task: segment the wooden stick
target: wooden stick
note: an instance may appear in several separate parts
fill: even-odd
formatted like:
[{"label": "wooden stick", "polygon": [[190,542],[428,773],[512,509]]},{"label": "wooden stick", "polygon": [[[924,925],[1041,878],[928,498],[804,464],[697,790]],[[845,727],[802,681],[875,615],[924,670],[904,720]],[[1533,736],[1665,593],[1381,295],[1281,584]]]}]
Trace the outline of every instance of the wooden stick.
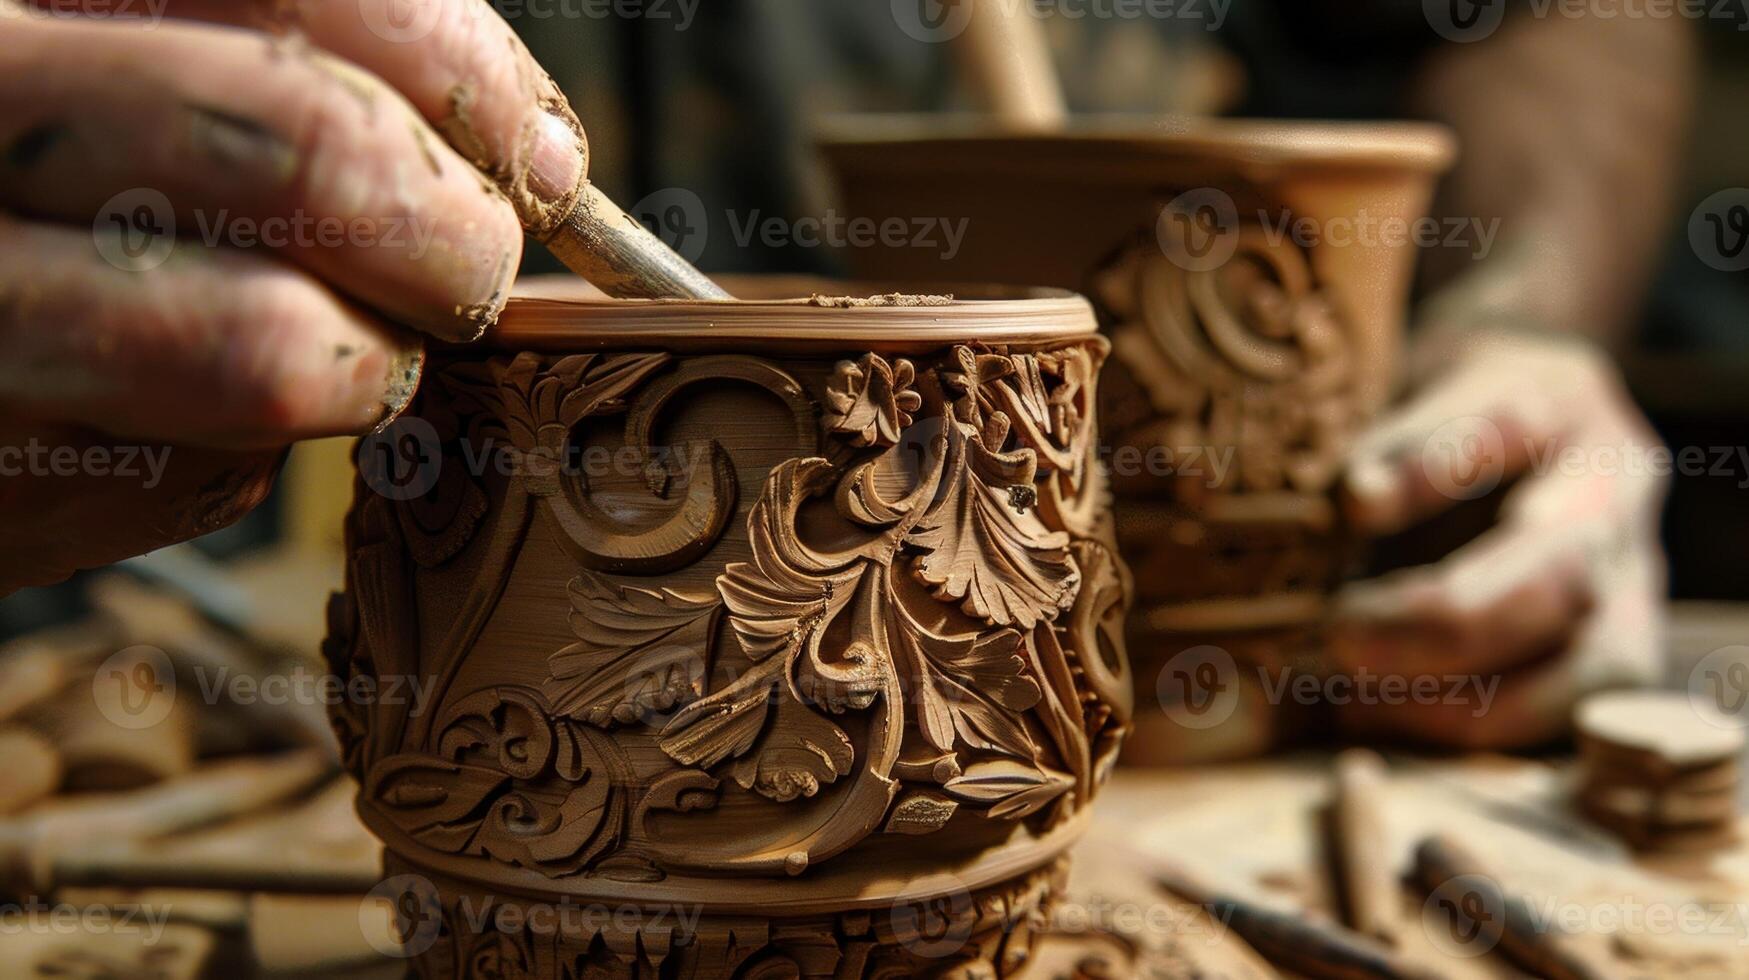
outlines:
[{"label": "wooden stick", "polygon": [[956,0],[972,5],[969,22],[958,39],[965,66],[974,86],[981,91],[1004,128],[1022,132],[1058,130],[1065,126],[1067,115],[1061,86],[1039,18],[1031,9],[1032,0]]},{"label": "wooden stick", "polygon": [[729,299],[729,295],[590,183],[584,183],[570,212],[542,242],[568,267],[611,296],[629,298]]},{"label": "wooden stick", "polygon": [[[1498,931],[1498,947],[1503,955],[1526,971],[1549,980],[1604,980],[1615,975],[1616,971],[1591,961],[1584,951],[1573,947],[1568,934],[1539,926],[1525,900],[1506,893],[1494,876],[1462,846],[1442,834],[1424,838],[1416,848],[1416,877],[1431,896],[1453,879],[1462,878],[1464,890],[1478,900],[1474,903],[1453,901],[1452,914],[1466,916],[1472,925]],[[1497,915],[1499,922],[1485,922],[1478,919]],[[1476,908],[1484,911],[1480,917],[1469,914]]]},{"label": "wooden stick", "polygon": [[[27,717],[27,721],[50,741],[60,756],[61,787],[70,792],[124,791],[146,786],[191,771],[197,756],[195,713],[190,696],[177,697],[169,678],[159,678],[147,668],[153,687],[140,687],[131,671],[115,670],[113,676],[98,676],[89,683],[75,683]],[[135,717],[149,718],[148,712],[162,713],[157,722],[128,728],[117,720]]]},{"label": "wooden stick", "polygon": [[[127,793],[87,794],[47,801],[18,816],[0,821],[0,871],[5,885],[41,894],[60,884],[118,884],[102,874],[102,865],[107,856],[124,856],[147,846],[145,840],[240,816],[310,789],[334,773],[333,764],[319,751],[307,750],[269,758],[256,758],[213,764],[148,788]],[[202,888],[204,882],[164,882]],[[159,884],[136,881],[127,884]]]},{"label": "wooden stick", "polygon": [[384,949],[393,949],[401,944],[395,932],[396,911],[386,900],[362,900],[357,896],[256,894],[249,895],[247,928],[254,965],[267,975],[331,976],[356,967],[382,963]]},{"label": "wooden stick", "polygon": [[1388,770],[1381,757],[1367,749],[1351,749],[1338,754],[1334,764],[1334,797],[1332,809],[1332,837],[1345,921],[1352,929],[1393,946],[1397,945],[1401,894],[1386,847],[1388,840],[1383,809]]},{"label": "wooden stick", "polygon": [[1316,980],[1426,980],[1439,976],[1402,959],[1398,954],[1370,938],[1334,924],[1320,923],[1295,914],[1273,910],[1215,891],[1179,869],[1158,868],[1154,877],[1159,887],[1201,907],[1252,946],[1267,961],[1287,971]]},{"label": "wooden stick", "polygon": [[60,786],[63,772],[60,754],[54,745],[38,733],[22,726],[0,725],[0,759],[4,760],[4,771],[0,773],[0,814],[11,815],[51,794]]}]

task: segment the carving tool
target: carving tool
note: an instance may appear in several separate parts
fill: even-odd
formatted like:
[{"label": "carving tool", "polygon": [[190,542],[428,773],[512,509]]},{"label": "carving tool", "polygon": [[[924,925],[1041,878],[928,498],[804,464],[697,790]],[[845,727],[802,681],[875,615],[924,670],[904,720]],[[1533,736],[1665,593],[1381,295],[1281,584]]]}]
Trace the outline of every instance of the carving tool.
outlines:
[{"label": "carving tool", "polygon": [[531,231],[564,264],[609,295],[620,298],[728,299],[732,297],[622,209],[586,179],[569,211],[550,232]]},{"label": "carving tool", "polygon": [[1317,980],[1431,980],[1440,976],[1403,959],[1400,955],[1371,938],[1332,923],[1318,922],[1302,916],[1269,908],[1216,891],[1180,869],[1156,865],[1154,877],[1158,887],[1202,908],[1250,945],[1271,964],[1298,975]]},{"label": "carving tool", "polygon": [[307,791],[334,774],[334,764],[319,751],[307,750],[273,756],[215,763],[147,788],[127,793],[92,793],[46,801],[26,813],[0,821],[0,884],[19,893],[43,894],[62,884],[143,884],[196,887],[214,887],[197,873],[189,881],[147,882],[125,880],[113,867],[152,852],[148,839],[234,818]]},{"label": "carving tool", "polygon": [[1572,935],[1540,925],[1529,906],[1522,898],[1506,893],[1494,876],[1462,846],[1442,834],[1425,837],[1415,850],[1416,879],[1433,896],[1455,879],[1461,879],[1463,895],[1449,895],[1451,915],[1465,917],[1468,927],[1497,936],[1497,949],[1508,959],[1531,974],[1553,980],[1603,980],[1616,975],[1616,971],[1592,961],[1585,951],[1576,947]]},{"label": "carving tool", "polygon": [[1020,133],[1063,130],[1068,117],[1061,85],[1051,58],[1048,43],[1038,18],[1027,10],[1033,0],[956,0],[969,6],[967,24],[957,39],[965,67],[975,87],[982,92],[1003,127]]}]

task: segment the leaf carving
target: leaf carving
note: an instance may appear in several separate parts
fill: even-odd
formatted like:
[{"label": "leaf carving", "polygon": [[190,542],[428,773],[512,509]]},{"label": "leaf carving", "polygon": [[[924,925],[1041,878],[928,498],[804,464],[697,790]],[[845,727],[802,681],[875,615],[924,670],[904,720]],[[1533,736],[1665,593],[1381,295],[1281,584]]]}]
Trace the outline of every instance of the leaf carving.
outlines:
[{"label": "leaf carving", "polygon": [[919,790],[908,793],[894,804],[883,832],[910,835],[921,835],[935,832],[945,825],[959,807],[957,801],[938,792],[927,790]]},{"label": "leaf carving", "polygon": [[568,584],[571,611],[568,622],[578,640],[549,656],[549,675],[541,689],[555,712],[599,727],[636,723],[702,696],[721,605],[717,598],[689,598],[664,587],[658,590],[618,586],[584,570]]},{"label": "leaf carving", "polygon": [[388,819],[424,844],[445,853],[482,855],[558,877],[578,872],[616,845],[623,831],[625,804],[613,786],[626,775],[611,740],[569,720],[551,720],[549,710],[531,690],[513,687],[480,689],[450,706],[438,728],[440,757],[411,753],[386,758],[369,772],[364,799],[377,801]]},{"label": "leaf carving", "polygon": [[947,793],[965,802],[988,807],[987,815],[994,819],[1019,819],[1035,813],[1071,789],[1075,780],[1069,775],[1030,763],[1009,759],[1000,759],[976,763],[969,767],[964,774],[947,782],[944,787]]},{"label": "leaf carving", "polygon": [[961,463],[951,468],[947,491],[906,540],[908,544],[925,551],[914,566],[918,579],[934,588],[938,599],[960,599],[965,612],[999,626],[1017,626],[1028,629],[1072,606],[1080,576],[1069,550],[1069,538],[1064,532],[1048,530],[1034,512],[1015,505],[1032,501],[1013,489],[1033,490],[1030,480],[999,488],[988,483],[986,474],[1003,471],[1019,458],[1030,457],[1030,450],[1002,458],[986,451],[971,426],[956,421],[949,424]]},{"label": "leaf carving", "polygon": [[509,778],[505,774],[478,766],[445,762],[417,754],[400,754],[385,758],[374,767],[370,775],[371,797],[386,804],[400,816],[397,821],[410,830],[455,822],[468,816]]},{"label": "leaf carving", "polygon": [[[799,701],[817,702],[834,712],[866,708],[886,682],[890,669],[885,651],[870,643],[867,634],[877,596],[871,590],[869,569],[895,551],[899,532],[880,533],[840,553],[820,553],[802,542],[795,530],[798,510],[804,499],[830,488],[835,471],[825,458],[808,458],[781,463],[768,478],[766,490],[747,517],[753,561],[730,564],[716,582],[743,650],[753,661],[782,660],[789,693]],[[827,651],[822,646],[828,628],[854,599],[859,599],[851,640],[839,649]],[[798,688],[798,675],[805,675],[804,690]]]},{"label": "leaf carving", "polygon": [[926,742],[940,752],[950,752],[958,739],[971,747],[1029,759],[1034,755],[1034,742],[1015,718],[1040,702],[1040,689],[1020,654],[1021,635],[1006,628],[977,634],[943,635],[918,622],[902,602],[893,602],[895,620],[890,631],[910,669],[909,689],[917,706],[916,723]]},{"label": "leaf carving", "polygon": [[786,697],[779,701],[770,727],[754,750],[731,765],[729,772],[738,784],[779,802],[814,796],[821,787],[850,772],[854,757],[853,744],[841,728],[821,715]]},{"label": "leaf carving", "polygon": [[673,717],[662,730],[657,743],[667,755],[683,765],[709,768],[731,757],[737,757],[749,750],[765,726],[782,661],[773,659],[760,664],[732,684],[709,696],[690,703]]},{"label": "leaf carving", "polygon": [[854,758],[852,744],[840,728],[778,688],[782,661],[773,658],[716,694],[688,705],[666,725],[657,743],[674,761],[707,769],[731,757],[737,760],[728,770],[738,784],[780,802],[817,794],[819,787],[849,772]]}]

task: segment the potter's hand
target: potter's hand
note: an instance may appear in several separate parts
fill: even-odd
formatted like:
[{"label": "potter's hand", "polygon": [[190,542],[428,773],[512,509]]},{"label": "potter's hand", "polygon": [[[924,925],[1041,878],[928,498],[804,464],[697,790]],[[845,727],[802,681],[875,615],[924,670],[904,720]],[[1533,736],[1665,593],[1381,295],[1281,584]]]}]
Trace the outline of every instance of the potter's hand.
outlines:
[{"label": "potter's hand", "polygon": [[[422,354],[415,330],[450,340],[473,339],[501,311],[521,255],[523,225],[538,226],[577,190],[586,168],[583,141],[555,86],[484,0],[302,0],[298,3],[173,0],[127,7],[169,19],[81,18],[78,2],[0,0],[0,350],[0,594],[183,539],[235,520],[263,497],[285,446],[301,438],[367,431],[409,399]],[[139,446],[172,448],[155,475]]]},{"label": "potter's hand", "polygon": [[[1384,420],[1360,441],[1351,456],[1347,479],[1351,517],[1363,533],[1388,534],[1441,513],[1514,477],[1496,525],[1440,561],[1353,586],[1341,597],[1337,655],[1342,666],[1377,674],[1444,677],[1437,703],[1355,704],[1342,709],[1344,726],[1357,735],[1399,735],[1471,749],[1533,744],[1562,733],[1576,695],[1602,685],[1646,682],[1657,673],[1662,561],[1657,542],[1657,514],[1664,490],[1659,442],[1629,399],[1608,359],[1583,340],[1501,332],[1480,334],[1450,348],[1450,367],[1399,413]],[[1476,684],[1459,686],[1463,674],[1480,678]]]}]

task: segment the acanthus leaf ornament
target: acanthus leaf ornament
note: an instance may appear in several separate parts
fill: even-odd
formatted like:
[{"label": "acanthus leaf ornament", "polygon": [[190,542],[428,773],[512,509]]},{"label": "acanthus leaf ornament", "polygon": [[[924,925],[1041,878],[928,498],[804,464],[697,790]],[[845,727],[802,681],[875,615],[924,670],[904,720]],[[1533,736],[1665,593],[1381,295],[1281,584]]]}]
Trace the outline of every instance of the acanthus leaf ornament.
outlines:
[{"label": "acanthus leaf ornament", "polygon": [[1011,759],[997,759],[974,764],[962,775],[947,782],[944,787],[947,793],[959,799],[988,807],[988,814],[994,818],[1017,819],[1039,811],[1072,789],[1075,780],[1066,774],[1034,764]]},{"label": "acanthus leaf ornament", "polygon": [[906,542],[924,552],[915,565],[920,580],[934,587],[939,598],[961,600],[967,613],[995,624],[1029,629],[1042,619],[1051,619],[1071,605],[1080,576],[1068,549],[1068,534],[1048,529],[1031,508],[1016,505],[1031,501],[1012,492],[1018,486],[1032,491],[1036,460],[1030,448],[1002,454],[986,448],[985,437],[994,431],[1005,434],[1005,416],[996,415],[982,431],[967,422],[949,422],[950,447],[960,464],[950,467],[948,488]]},{"label": "acanthus leaf ornament", "polygon": [[680,595],[672,590],[617,586],[587,571],[581,571],[567,586],[572,609],[568,620],[577,641],[555,652],[548,660],[549,676],[541,688],[557,712],[600,727],[638,722],[701,696],[722,605],[715,597],[697,598]]}]

